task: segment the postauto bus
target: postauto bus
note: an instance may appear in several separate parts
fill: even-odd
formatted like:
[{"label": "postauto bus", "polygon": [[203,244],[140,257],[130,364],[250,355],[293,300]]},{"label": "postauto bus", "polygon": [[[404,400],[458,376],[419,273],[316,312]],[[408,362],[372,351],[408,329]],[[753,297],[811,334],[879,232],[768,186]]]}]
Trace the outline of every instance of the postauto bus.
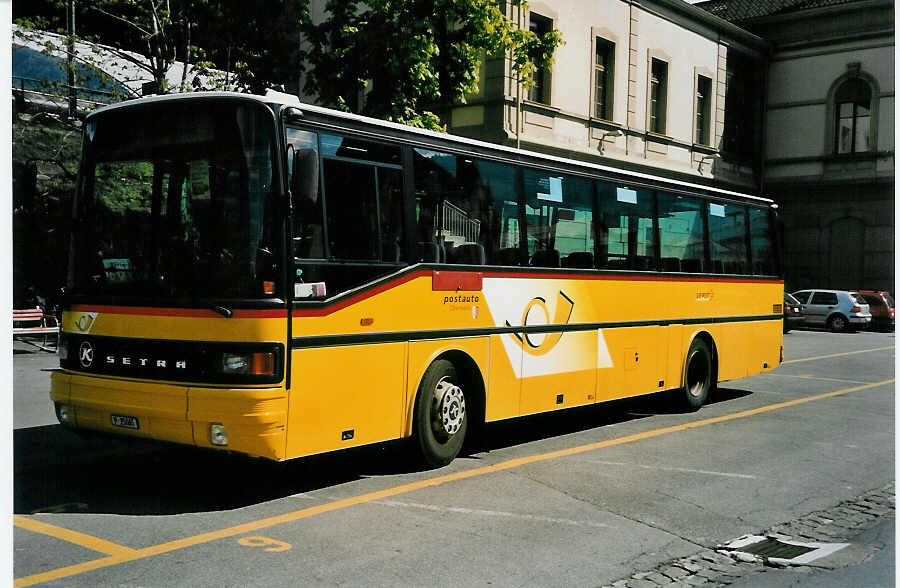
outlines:
[{"label": "postauto bus", "polygon": [[147,98],[102,108],[85,119],[83,156],[73,208],[75,223],[58,371],[52,374],[51,395],[59,420],[68,427],[162,440],[280,460],[408,437],[430,467],[450,463],[466,437],[485,423],[672,389],[687,409],[699,409],[718,382],[771,370],[781,362],[783,284],[773,237],[773,203],[763,198],[463,139],[271,97],[210,93]]}]

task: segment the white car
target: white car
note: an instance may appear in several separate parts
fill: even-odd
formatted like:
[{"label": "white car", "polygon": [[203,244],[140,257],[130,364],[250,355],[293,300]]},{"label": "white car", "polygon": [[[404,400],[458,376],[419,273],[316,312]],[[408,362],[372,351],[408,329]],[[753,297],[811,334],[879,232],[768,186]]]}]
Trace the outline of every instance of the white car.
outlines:
[{"label": "white car", "polygon": [[831,290],[821,290],[817,289],[794,292],[793,296],[801,303],[805,319],[805,325],[825,327],[834,332],[853,330],[866,328],[870,323],[872,319],[867,301],[858,293],[853,291]]}]

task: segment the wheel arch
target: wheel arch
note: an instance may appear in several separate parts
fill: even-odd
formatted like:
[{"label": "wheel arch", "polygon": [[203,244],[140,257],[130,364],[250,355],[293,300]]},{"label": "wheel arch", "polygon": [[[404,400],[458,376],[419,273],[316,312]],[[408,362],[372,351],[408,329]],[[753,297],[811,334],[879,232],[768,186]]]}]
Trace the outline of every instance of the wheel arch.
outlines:
[{"label": "wheel arch", "polygon": [[434,362],[443,359],[451,362],[454,366],[463,380],[461,383],[466,396],[468,406],[470,430],[475,431],[484,425],[486,405],[486,393],[485,376],[472,356],[463,350],[456,348],[440,350],[433,354],[422,366],[420,371],[416,375],[415,386],[411,388],[413,392],[413,396],[408,404],[409,408],[405,436],[411,436],[415,428],[415,408],[416,400],[422,380],[429,368]]}]

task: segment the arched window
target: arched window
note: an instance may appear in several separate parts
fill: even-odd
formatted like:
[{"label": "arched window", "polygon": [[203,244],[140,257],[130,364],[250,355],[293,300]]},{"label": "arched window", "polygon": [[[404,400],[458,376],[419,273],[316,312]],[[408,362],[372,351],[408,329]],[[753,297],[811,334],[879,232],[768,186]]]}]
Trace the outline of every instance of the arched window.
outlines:
[{"label": "arched window", "polygon": [[836,90],[834,96],[835,127],[835,136],[834,153],[839,154],[859,153],[871,151],[870,130],[872,89],[864,80],[857,78],[850,78],[843,82]]}]

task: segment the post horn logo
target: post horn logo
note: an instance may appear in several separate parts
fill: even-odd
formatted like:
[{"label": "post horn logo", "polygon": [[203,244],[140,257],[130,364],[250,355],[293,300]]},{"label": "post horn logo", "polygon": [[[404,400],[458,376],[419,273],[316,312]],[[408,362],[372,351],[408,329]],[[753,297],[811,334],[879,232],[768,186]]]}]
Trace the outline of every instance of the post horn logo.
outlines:
[{"label": "post horn logo", "polygon": [[[560,290],[558,296],[553,322],[550,324],[550,313],[544,298],[535,296],[526,306],[521,321],[522,327],[545,325],[564,325],[569,323],[574,307],[574,302]],[[526,353],[535,356],[544,355],[553,349],[562,337],[563,332],[557,332],[544,334],[523,332],[523,333],[512,333],[513,336]],[[512,327],[510,323],[506,320],[506,327]]]},{"label": "post horn logo", "polygon": [[74,324],[77,329],[82,332],[89,332],[96,318],[97,313],[82,313],[74,322]]}]

